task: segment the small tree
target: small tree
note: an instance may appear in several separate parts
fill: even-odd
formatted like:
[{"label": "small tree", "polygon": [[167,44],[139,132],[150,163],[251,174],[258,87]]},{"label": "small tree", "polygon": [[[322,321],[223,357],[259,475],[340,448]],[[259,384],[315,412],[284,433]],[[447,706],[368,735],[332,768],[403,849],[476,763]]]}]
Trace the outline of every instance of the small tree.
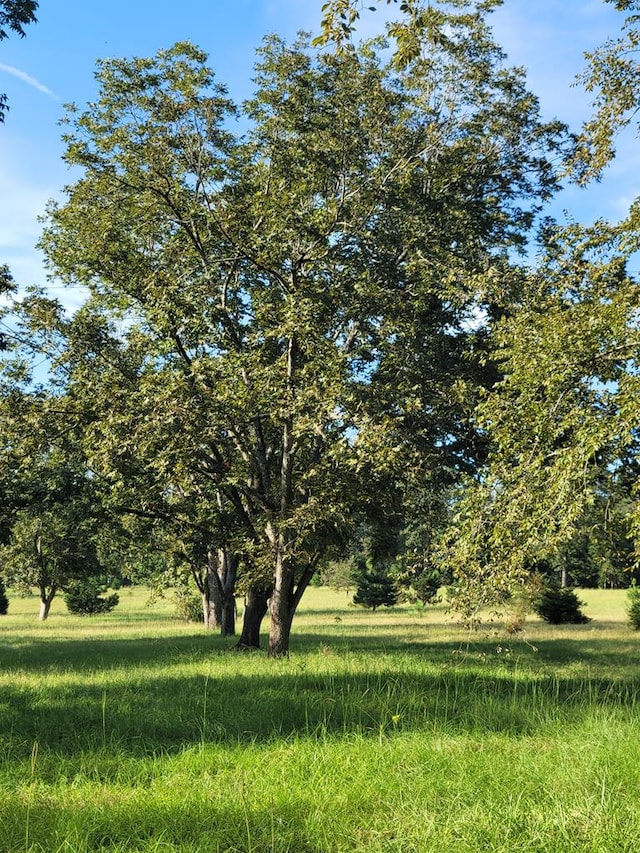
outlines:
[{"label": "small tree", "polygon": [[398,603],[398,592],[394,578],[390,574],[387,568],[383,566],[376,566],[370,558],[362,561],[359,567],[359,572],[357,580],[357,589],[353,599],[353,603],[374,611],[380,606],[391,607]]},{"label": "small tree", "polygon": [[394,566],[397,586],[403,598],[411,602],[420,601],[423,605],[440,603],[440,589],[453,581],[451,575],[430,559],[423,554],[412,550],[401,554],[396,560]]},{"label": "small tree", "polygon": [[568,587],[563,588],[556,584],[550,583],[544,586],[539,596],[533,601],[533,609],[543,620],[551,624],[583,624],[591,620],[580,610],[585,602],[580,601],[572,588]]},{"label": "small tree", "polygon": [[346,558],[327,561],[322,567],[319,572],[321,583],[328,586],[337,591],[346,591],[348,595],[350,589],[356,586],[356,570],[352,557],[346,557]]},{"label": "small tree", "polygon": [[174,591],[175,603],[175,615],[186,622],[198,623],[202,624],[204,621],[202,595],[195,591],[189,581],[188,576],[182,576],[176,580]]},{"label": "small tree", "polygon": [[425,605],[438,603],[441,599],[439,594],[440,590],[443,585],[443,577],[441,573],[436,567],[432,569],[424,569],[415,576],[412,583],[412,587],[415,593],[416,598]]},{"label": "small tree", "polygon": [[36,588],[40,598],[40,620],[47,620],[54,595],[67,589],[70,582],[103,575],[98,548],[100,536],[104,538],[107,519],[102,507],[99,480],[89,471],[80,442],[83,426],[78,416],[78,402],[62,394],[37,393],[21,389],[16,377],[27,386],[31,380],[26,368],[20,374],[8,359],[0,368],[0,386],[8,388],[0,398],[0,451],[6,470],[0,485],[3,497],[0,524],[0,559],[5,582],[18,593],[29,594]]},{"label": "small tree", "polygon": [[192,592],[193,591],[187,591],[176,593],[175,600],[176,601],[175,612],[178,618],[191,623],[203,624],[203,614],[201,597]]},{"label": "small tree", "polygon": [[1,575],[0,577],[0,615],[6,615],[8,611],[9,600],[6,594],[4,581]]},{"label": "small tree", "polygon": [[19,512],[11,532],[11,540],[8,545],[0,547],[4,560],[9,582],[23,593],[28,593],[35,585],[40,597],[40,620],[47,620],[53,599],[59,590],[68,589],[71,581],[99,574],[100,566],[90,534],[84,521],[76,512],[77,507],[71,503],[57,505],[54,511],[45,510],[36,515],[26,511]]},{"label": "small tree", "polygon": [[634,580],[627,593],[627,613],[629,625],[635,630],[640,630],[640,589]]},{"label": "small tree", "polygon": [[119,596],[115,593],[105,596],[106,588],[94,579],[71,582],[67,588],[64,598],[69,613],[80,615],[90,615],[103,614],[111,611],[119,603]]}]

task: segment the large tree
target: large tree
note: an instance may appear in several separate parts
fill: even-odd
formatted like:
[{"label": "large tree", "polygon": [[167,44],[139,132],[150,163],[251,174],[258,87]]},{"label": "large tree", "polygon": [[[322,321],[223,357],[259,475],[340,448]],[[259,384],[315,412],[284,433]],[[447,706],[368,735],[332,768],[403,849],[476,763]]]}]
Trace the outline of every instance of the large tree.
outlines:
[{"label": "large tree", "polygon": [[409,466],[449,467],[470,459],[468,411],[477,378],[471,365],[484,357],[483,336],[472,323],[483,306],[488,310],[506,284],[512,251],[522,247],[538,206],[558,185],[550,157],[564,142],[562,126],[540,124],[536,99],[526,90],[520,73],[506,68],[481,14],[441,16],[436,27],[422,31],[419,53],[401,73],[385,66],[378,44],[351,52],[317,54],[302,40],[290,47],[274,37],[264,43],[256,73],[257,94],[242,110],[246,136],[230,133],[236,111],[196,48],[183,43],[150,59],[104,61],[98,66],[99,98],[85,111],[70,111],[66,160],[83,171],[61,206],[51,205],[43,246],[55,274],[92,292],[86,307],[64,329],[69,341],[64,367],[73,394],[93,411],[85,442],[94,467],[110,481],[115,501],[137,495],[138,512],[154,512],[157,503],[194,502],[214,533],[210,544],[242,559],[247,588],[270,600],[270,654],[286,654],[294,611],[323,554],[348,538],[359,513],[373,513],[392,498]]},{"label": "large tree", "polygon": [[[496,354],[505,377],[483,403],[478,416],[492,442],[491,462],[481,482],[465,494],[447,555],[456,562],[461,580],[461,604],[470,613],[487,597],[507,597],[515,584],[527,581],[528,569],[539,557],[558,557],[589,519],[594,526],[595,508],[601,506],[598,539],[605,541],[608,482],[632,474],[636,485],[626,485],[626,519],[618,518],[628,531],[635,527],[636,543],[640,531],[635,466],[640,399],[638,385],[640,346],[638,319],[640,300],[637,275],[633,273],[640,244],[640,201],[635,198],[626,217],[617,223],[598,221],[589,226],[548,227],[542,232],[540,251],[528,277],[521,297],[495,329]],[[635,132],[640,93],[638,3],[622,0],[614,5],[626,14],[620,36],[587,55],[588,65],[580,79],[594,98],[594,111],[579,137],[579,144],[566,165],[575,179],[583,183],[599,177],[614,157],[616,140],[621,131]]]},{"label": "large tree", "polygon": [[[479,407],[477,417],[491,439],[490,462],[481,479],[463,494],[447,557],[455,562],[461,584],[460,604],[471,614],[482,604],[511,594],[514,585],[526,581],[529,568],[539,559],[560,555],[580,529],[587,511],[594,520],[593,505],[608,505],[600,499],[625,458],[637,448],[639,338],[637,319],[640,300],[636,279],[628,273],[629,256],[639,247],[624,230],[601,223],[588,230],[577,226],[553,232],[517,306],[495,329],[496,354],[505,375]],[[599,525],[606,526],[604,511]]]}]

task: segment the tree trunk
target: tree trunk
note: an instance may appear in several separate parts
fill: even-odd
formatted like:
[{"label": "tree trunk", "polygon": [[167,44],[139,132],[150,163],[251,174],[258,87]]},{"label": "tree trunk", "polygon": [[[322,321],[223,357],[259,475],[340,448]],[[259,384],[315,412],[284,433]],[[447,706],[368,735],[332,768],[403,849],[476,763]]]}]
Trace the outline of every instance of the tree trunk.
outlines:
[{"label": "tree trunk", "polygon": [[46,590],[41,588],[40,591],[40,599],[39,618],[41,621],[45,621],[49,615],[51,605],[56,593],[55,587],[47,592]]},{"label": "tree trunk", "polygon": [[221,601],[220,614],[220,630],[223,637],[235,635],[235,625],[236,609],[235,596],[237,572],[239,563],[239,556],[224,548],[220,548],[218,552],[218,583]]},{"label": "tree trunk", "polygon": [[214,602],[210,595],[209,583],[206,583],[203,591],[201,592],[204,623],[205,630],[214,630],[220,627],[220,618],[219,620]]},{"label": "tree trunk", "polygon": [[[295,566],[292,556],[287,547],[286,520],[293,504],[294,449],[293,428],[293,417],[291,414],[283,419],[282,442],[282,454],[280,464],[280,523],[268,523],[266,532],[275,552],[275,563],[274,586],[269,607],[270,612],[269,657],[288,656],[291,625],[295,608],[294,600]],[[295,332],[289,337],[287,353],[287,386],[289,391],[293,389],[298,350]]]},{"label": "tree trunk", "polygon": [[222,613],[224,602],[223,593],[220,581],[220,571],[219,558],[211,552],[209,552],[207,562],[207,583],[215,610],[216,618],[216,627],[220,627],[222,622]]},{"label": "tree trunk", "polygon": [[230,600],[225,600],[223,603],[220,626],[221,636],[226,637],[235,635],[235,623],[236,609],[235,598],[231,598]]},{"label": "tree trunk", "polygon": [[270,614],[271,618],[269,642],[269,656],[274,657],[287,656],[289,652],[290,634],[293,618],[299,603],[315,572],[320,556],[320,551],[311,559],[300,575],[296,586],[295,579],[295,564],[291,558],[278,551],[276,558],[276,565],[275,582],[270,604]]},{"label": "tree trunk", "polygon": [[292,605],[293,601],[294,569],[291,558],[282,553],[283,548],[279,548],[276,554],[276,565],[274,589],[270,601],[270,628],[268,653],[270,657],[278,657],[287,656],[289,652],[289,641],[294,609]]},{"label": "tree trunk", "polygon": [[203,617],[205,630],[215,630],[219,628],[221,623],[221,618],[222,604],[217,576],[217,566],[209,553],[204,571],[200,573],[193,573],[202,598],[202,603]]},{"label": "tree trunk", "polygon": [[260,649],[260,630],[262,622],[268,610],[268,602],[270,594],[270,590],[264,590],[249,588],[245,598],[242,633],[236,645],[237,649]]},{"label": "tree trunk", "polygon": [[204,572],[193,573],[202,597],[202,604],[205,628],[209,630],[219,629],[222,636],[233,636],[235,632],[235,623],[236,609],[235,598],[236,580],[240,557],[230,552],[225,548],[219,548],[217,552],[209,551]]},{"label": "tree trunk", "polygon": [[288,656],[289,652],[290,637],[291,627],[294,614],[292,608],[279,602],[277,603],[272,599],[270,612],[271,616],[268,653],[270,657],[283,657]]}]

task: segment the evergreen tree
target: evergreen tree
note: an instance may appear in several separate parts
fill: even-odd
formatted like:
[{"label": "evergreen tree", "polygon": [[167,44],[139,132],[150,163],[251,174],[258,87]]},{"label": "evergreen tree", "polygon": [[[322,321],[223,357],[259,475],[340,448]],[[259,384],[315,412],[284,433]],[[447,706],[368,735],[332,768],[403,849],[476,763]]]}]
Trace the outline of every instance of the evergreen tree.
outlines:
[{"label": "evergreen tree", "polygon": [[357,570],[357,587],[353,600],[354,604],[376,611],[379,606],[390,607],[398,603],[398,592],[395,581],[387,566],[377,564],[370,558],[365,559],[361,558]]}]

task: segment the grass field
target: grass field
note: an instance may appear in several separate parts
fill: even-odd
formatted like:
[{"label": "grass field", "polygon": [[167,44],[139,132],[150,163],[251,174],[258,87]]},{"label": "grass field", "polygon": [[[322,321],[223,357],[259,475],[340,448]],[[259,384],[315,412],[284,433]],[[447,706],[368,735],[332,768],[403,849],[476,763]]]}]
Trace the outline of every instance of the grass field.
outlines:
[{"label": "grass field", "polygon": [[230,642],[175,620],[168,599],[148,608],[144,590],[122,590],[119,608],[106,617],[71,617],[56,600],[48,623],[37,622],[37,600],[11,598],[9,615],[0,618],[0,852],[185,851],[280,853],[520,851],[640,851],[640,636],[626,627],[624,592],[583,591],[590,624],[552,628],[530,617],[520,638],[507,637],[499,622],[473,635],[456,626],[442,606],[430,609],[407,607],[373,614],[349,607],[347,595],[312,587],[294,624],[292,657],[282,660],[229,651]]}]

